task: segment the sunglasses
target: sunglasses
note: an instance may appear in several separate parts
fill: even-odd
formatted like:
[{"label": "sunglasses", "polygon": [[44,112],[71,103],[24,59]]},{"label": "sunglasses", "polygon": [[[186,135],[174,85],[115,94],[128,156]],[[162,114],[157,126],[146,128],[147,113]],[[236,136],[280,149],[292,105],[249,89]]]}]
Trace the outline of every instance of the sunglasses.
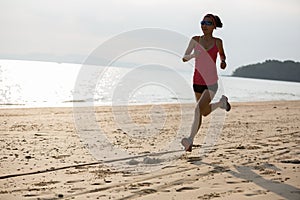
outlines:
[{"label": "sunglasses", "polygon": [[202,21],[200,22],[202,26],[203,25],[212,26],[213,24],[213,22],[209,21]]}]

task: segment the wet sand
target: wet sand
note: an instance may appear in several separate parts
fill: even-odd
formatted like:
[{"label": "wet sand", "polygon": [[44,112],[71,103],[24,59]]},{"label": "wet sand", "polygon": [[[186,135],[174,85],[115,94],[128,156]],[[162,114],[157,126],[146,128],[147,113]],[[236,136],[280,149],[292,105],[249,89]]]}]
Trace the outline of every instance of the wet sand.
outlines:
[{"label": "wet sand", "polygon": [[[90,137],[96,131],[85,117],[81,120],[82,124],[78,128],[78,119],[72,108],[34,108],[0,109],[0,143],[1,147],[0,166],[0,199],[184,199],[300,199],[300,101],[282,101],[276,102],[233,103],[231,111],[225,115],[223,111],[219,111],[220,116],[204,118],[202,128],[197,136],[191,153],[185,153],[179,144],[164,150],[165,145],[179,134],[179,136],[188,136],[192,121],[194,104],[178,105],[152,105],[121,107],[98,107],[94,109],[96,123],[113,146],[131,152],[119,165],[113,165],[119,157],[110,156],[110,152],[105,149],[98,155],[106,159],[95,157],[90,150],[94,148],[84,143],[87,138],[81,132],[88,132]],[[205,137],[209,129],[220,131],[215,144],[205,154],[201,154],[205,146]],[[218,125],[215,129],[211,129],[212,121],[221,116]],[[150,158],[152,152],[162,152],[163,157]],[[165,156],[172,151],[176,152],[176,157],[171,157]]]}]

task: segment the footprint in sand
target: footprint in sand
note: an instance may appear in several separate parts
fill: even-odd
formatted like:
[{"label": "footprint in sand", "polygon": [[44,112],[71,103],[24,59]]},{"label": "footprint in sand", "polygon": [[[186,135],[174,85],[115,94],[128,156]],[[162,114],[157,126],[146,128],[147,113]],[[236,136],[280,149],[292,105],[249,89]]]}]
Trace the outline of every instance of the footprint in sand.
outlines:
[{"label": "footprint in sand", "polygon": [[177,191],[175,192],[180,192],[188,190],[195,190],[200,188],[198,187],[183,187],[175,190]]},{"label": "footprint in sand", "polygon": [[162,162],[163,162],[163,160],[158,158],[154,158],[146,157],[145,159],[144,157],[143,163],[146,164],[158,164]]},{"label": "footprint in sand", "polygon": [[151,164],[149,165],[154,164],[159,164],[163,162],[164,161],[163,159],[155,158],[146,157],[143,159],[144,160],[140,162],[134,159],[133,159],[128,162],[127,163],[127,164],[132,165],[138,165],[140,163],[147,164]]},{"label": "footprint in sand", "polygon": [[281,163],[295,164],[300,164],[300,160],[294,159],[296,160],[282,160]]},{"label": "footprint in sand", "polygon": [[149,188],[150,189],[144,189],[133,193],[143,194],[147,194],[156,193],[157,191],[157,190]]},{"label": "footprint in sand", "polygon": [[80,182],[84,182],[86,180],[80,179],[76,179],[78,180],[71,180],[66,182],[66,184],[71,184]]}]

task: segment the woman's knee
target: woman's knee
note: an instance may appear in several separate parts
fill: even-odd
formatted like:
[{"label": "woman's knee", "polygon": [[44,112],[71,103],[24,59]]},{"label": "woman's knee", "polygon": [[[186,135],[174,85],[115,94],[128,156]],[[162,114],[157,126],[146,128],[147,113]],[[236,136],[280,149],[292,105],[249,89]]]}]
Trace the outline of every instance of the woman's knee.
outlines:
[{"label": "woman's knee", "polygon": [[205,110],[200,114],[205,117],[209,115],[210,113],[210,111],[209,110]]},{"label": "woman's knee", "polygon": [[213,94],[211,94],[209,90],[205,90],[201,96],[200,100],[199,100],[197,105],[200,110],[200,112],[202,116],[206,116],[210,114],[211,110],[210,105],[211,99],[213,98]]},{"label": "woman's knee", "polygon": [[206,116],[210,114],[210,112],[209,105],[204,105],[200,104],[198,105],[200,110],[200,114],[203,116]]}]

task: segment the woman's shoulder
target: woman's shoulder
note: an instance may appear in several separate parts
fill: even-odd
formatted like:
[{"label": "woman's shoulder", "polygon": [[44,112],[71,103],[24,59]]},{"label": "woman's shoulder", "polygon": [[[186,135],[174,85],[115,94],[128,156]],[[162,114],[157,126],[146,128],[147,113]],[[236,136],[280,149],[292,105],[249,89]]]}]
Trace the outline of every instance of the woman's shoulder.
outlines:
[{"label": "woman's shoulder", "polygon": [[220,43],[218,44],[222,43],[222,39],[220,38],[214,37],[214,38],[216,41],[216,43]]},{"label": "woman's shoulder", "polygon": [[200,38],[200,36],[193,36],[192,39],[193,40],[198,42]]},{"label": "woman's shoulder", "polygon": [[200,37],[202,36],[193,36],[191,40],[193,43],[193,45],[196,45],[200,43]]}]

